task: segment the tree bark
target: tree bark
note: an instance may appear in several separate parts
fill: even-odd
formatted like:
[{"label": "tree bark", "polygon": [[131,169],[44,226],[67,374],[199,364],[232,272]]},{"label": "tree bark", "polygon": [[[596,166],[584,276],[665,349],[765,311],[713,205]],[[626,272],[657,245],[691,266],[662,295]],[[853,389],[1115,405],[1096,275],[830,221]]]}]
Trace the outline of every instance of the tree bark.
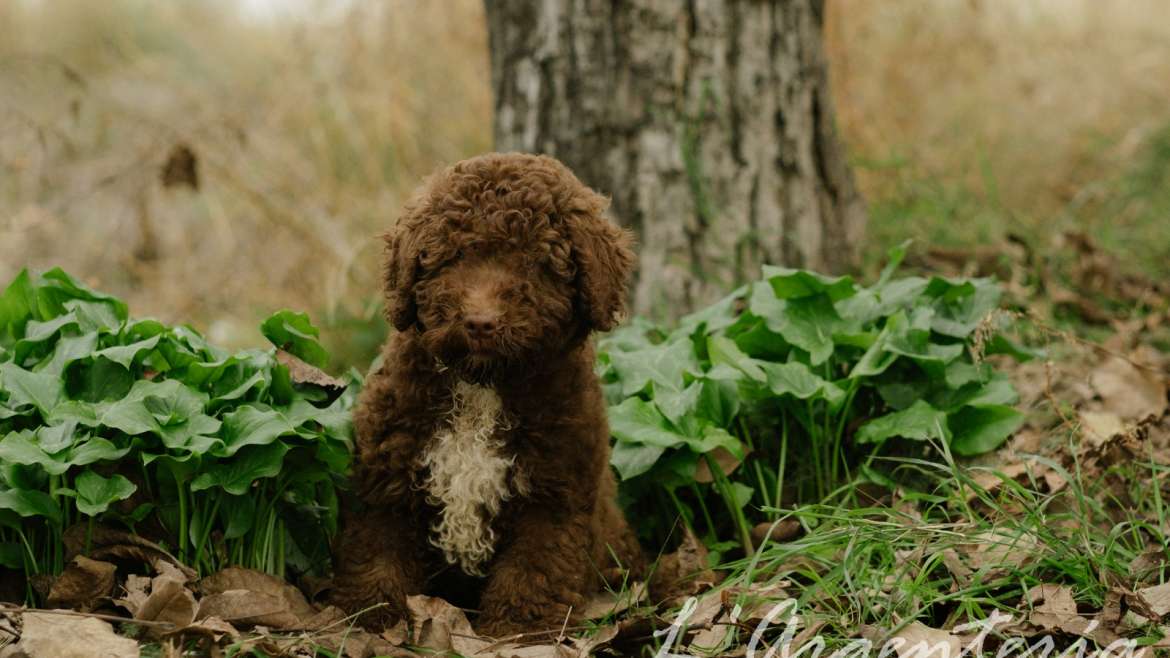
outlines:
[{"label": "tree bark", "polygon": [[589,185],[612,197],[612,214],[640,237],[640,268],[635,287],[634,312],[672,318],[721,296],[738,284],[758,276],[762,262],[838,272],[854,265],[867,214],[835,134],[822,41],[823,0],[486,0],[495,106],[494,134],[498,150],[548,153],[564,161]]}]

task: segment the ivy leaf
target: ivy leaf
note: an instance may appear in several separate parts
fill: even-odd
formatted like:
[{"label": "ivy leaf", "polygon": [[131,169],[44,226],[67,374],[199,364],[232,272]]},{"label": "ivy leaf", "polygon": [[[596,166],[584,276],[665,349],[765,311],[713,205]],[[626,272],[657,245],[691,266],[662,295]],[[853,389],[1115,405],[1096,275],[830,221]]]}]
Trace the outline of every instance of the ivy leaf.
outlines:
[{"label": "ivy leaf", "polygon": [[47,418],[63,397],[63,387],[60,379],[46,373],[36,373],[25,370],[11,363],[0,363],[0,386],[9,393],[9,406],[15,408],[26,404],[31,405]]},{"label": "ivy leaf", "polygon": [[737,369],[755,381],[762,382],[767,381],[767,376],[759,362],[742,351],[736,342],[724,336],[714,335],[708,338],[708,354],[712,365],[726,364]]},{"label": "ivy leaf", "polygon": [[695,410],[697,416],[718,426],[729,427],[741,410],[741,402],[735,382],[712,378],[704,378],[697,381],[701,386],[701,390]]},{"label": "ivy leaf", "polygon": [[91,464],[99,461],[118,460],[129,451],[129,447],[119,448],[108,440],[98,437],[93,437],[54,454],[50,454],[38,443],[36,433],[28,430],[12,432],[0,440],[0,460],[18,464],[40,466],[48,475],[59,475],[64,473],[71,467]]},{"label": "ivy leaf", "polygon": [[614,445],[611,455],[610,463],[618,472],[621,480],[627,480],[643,474],[651,470],[667,449],[659,445],[645,444],[620,441]]},{"label": "ivy leaf", "polygon": [[256,506],[253,497],[245,495],[223,495],[220,499],[220,512],[224,519],[224,530],[223,539],[228,540],[244,537],[253,527]]},{"label": "ivy leaf", "polygon": [[654,398],[654,404],[669,421],[674,428],[687,435],[693,435],[697,430],[699,422],[696,412],[702,392],[702,382],[695,381],[681,391],[668,389],[658,390]]},{"label": "ivy leaf", "polygon": [[738,314],[737,308],[747,294],[748,286],[742,286],[713,304],[681,318],[676,329],[671,335],[672,339],[685,336],[689,336],[701,328],[703,332],[709,334],[724,329],[735,322]]},{"label": "ivy leaf", "polygon": [[609,421],[611,432],[620,442],[654,445],[663,448],[671,448],[686,443],[686,437],[677,433],[671,428],[668,420],[652,403],[632,396],[609,410]]},{"label": "ivy leaf", "polygon": [[67,420],[59,424],[38,427],[36,431],[37,442],[44,451],[51,454],[57,453],[73,445],[78,437],[76,431],[78,423],[74,420]]},{"label": "ivy leaf", "polygon": [[126,304],[112,296],[94,291],[81,285],[59,268],[55,268],[43,274],[37,292],[38,306],[43,319],[62,314],[68,310],[75,310],[79,316],[105,328],[115,329],[128,318],[128,310]]},{"label": "ivy leaf", "polygon": [[141,353],[150,351],[156,348],[160,340],[159,334],[127,345],[117,345],[97,351],[93,353],[94,358],[104,358],[125,368],[129,368]]},{"label": "ivy leaf", "polygon": [[295,427],[284,415],[273,409],[256,405],[245,405],[223,416],[223,447],[216,452],[217,456],[229,457],[246,446],[270,444],[279,437],[295,433]]},{"label": "ivy leaf", "polygon": [[97,347],[99,337],[97,332],[88,332],[77,336],[68,336],[62,337],[58,340],[50,357],[34,369],[39,372],[52,375],[59,378],[69,365],[91,355]]},{"label": "ivy leaf", "polygon": [[318,341],[319,333],[317,329],[311,322],[307,314],[284,310],[268,318],[261,326],[261,333],[276,347],[291,353],[306,362],[319,368],[324,368],[328,361],[328,354]]},{"label": "ivy leaf", "polygon": [[242,448],[233,459],[219,462],[213,468],[202,473],[193,479],[190,486],[192,491],[200,491],[217,486],[232,495],[244,495],[255,481],[276,476],[280,473],[284,458],[290,447],[282,443],[271,443],[266,445],[253,445]]},{"label": "ivy leaf", "polygon": [[919,400],[905,410],[891,413],[874,419],[861,426],[856,433],[855,439],[860,443],[879,443],[891,438],[898,437],[917,440],[950,440],[947,415],[923,400]]},{"label": "ivy leaf", "polygon": [[135,378],[127,367],[101,356],[83,361],[74,361],[65,371],[65,385],[70,397],[89,402],[98,402],[118,399],[126,396],[135,382]]},{"label": "ivy leaf", "polygon": [[25,365],[30,355],[35,353],[44,357],[65,327],[71,327],[75,330],[80,326],[75,313],[69,313],[45,321],[31,320],[26,324],[25,331],[23,338],[15,343],[12,349],[14,362]]},{"label": "ivy leaf", "polygon": [[103,477],[87,469],[77,476],[74,482],[76,493],[76,507],[80,512],[89,516],[95,516],[106,511],[111,503],[129,498],[138,488],[122,475],[116,474],[109,478]]},{"label": "ivy leaf", "polygon": [[947,421],[953,436],[950,446],[957,455],[967,456],[981,454],[996,449],[1021,427],[1025,419],[1024,414],[1012,407],[1004,405],[986,404],[965,407],[951,414]]},{"label": "ivy leaf", "polygon": [[22,270],[0,295],[0,346],[6,345],[10,347],[19,339],[24,336],[27,323],[35,318],[33,314],[37,306],[35,289],[33,285],[32,278],[28,270]]},{"label": "ivy leaf", "polygon": [[857,288],[849,276],[830,277],[811,271],[764,265],[762,269],[764,277],[771,286],[776,297],[780,299],[794,299],[824,294],[833,302],[852,296]]},{"label": "ivy leaf", "polygon": [[62,517],[60,508],[50,495],[40,491],[20,489],[10,489],[8,490],[0,490],[0,510],[8,510],[24,518],[33,517],[38,517],[46,519],[55,525],[60,525]]},{"label": "ivy leaf", "polygon": [[932,330],[943,335],[959,338],[965,338],[973,332],[988,314],[998,307],[1001,294],[1000,288],[991,279],[954,280],[941,277],[932,277],[924,292],[926,296],[934,298],[935,316],[931,326]]},{"label": "ivy leaf", "polygon": [[645,391],[652,383],[655,389],[664,388],[678,391],[684,387],[683,373],[698,369],[690,339],[681,339],[676,341],[631,352],[615,352],[610,354],[611,364],[622,383],[622,394],[627,397]]},{"label": "ivy leaf", "polygon": [[833,334],[848,330],[849,325],[837,312],[829,296],[824,293],[784,301],[780,306],[772,307],[764,318],[769,329],[781,335],[787,342],[808,352],[810,364],[815,366],[825,362],[834,352]]},{"label": "ivy leaf", "polygon": [[778,396],[789,395],[798,399],[823,398],[831,404],[838,404],[844,397],[844,390],[814,374],[808,366],[798,362],[780,364],[770,363],[764,365],[769,388],[773,394]]}]

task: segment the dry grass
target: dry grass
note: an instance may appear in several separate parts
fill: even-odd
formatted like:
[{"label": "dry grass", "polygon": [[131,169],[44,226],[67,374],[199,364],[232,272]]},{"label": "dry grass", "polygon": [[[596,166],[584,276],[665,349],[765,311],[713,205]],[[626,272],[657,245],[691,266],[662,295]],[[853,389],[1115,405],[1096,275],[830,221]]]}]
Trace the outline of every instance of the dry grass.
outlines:
[{"label": "dry grass", "polygon": [[[485,34],[478,0],[436,3],[361,4],[308,21],[289,16],[265,22],[230,10],[231,3],[97,3],[73,1],[2,5],[5,37],[0,46],[0,190],[0,280],[26,265],[41,268],[59,264],[95,285],[127,297],[136,312],[196,323],[227,344],[255,342],[255,317],[280,306],[309,309],[319,316],[370,317],[377,295],[377,233],[391,223],[399,205],[421,177],[440,164],[490,148],[490,101]],[[172,147],[187,143],[197,156],[201,181],[199,193],[159,185],[159,172]]]},{"label": "dry grass", "polygon": [[[829,0],[828,37],[833,85],[841,126],[868,197],[878,205],[894,197],[919,196],[900,205],[911,213],[876,213],[875,233],[892,241],[911,236],[935,241],[951,233],[966,239],[989,238],[1008,227],[1051,232],[1061,223],[1074,223],[1093,232],[1097,219],[1075,211],[1103,193],[1102,186],[1130,172],[1170,122],[1170,5],[1156,0],[1101,2],[1093,0],[942,0],[919,2]],[[1143,237],[1159,239],[1163,254],[1170,246],[1170,234],[1164,230]],[[979,205],[961,216],[947,217],[957,202]],[[941,198],[921,204],[923,195]],[[934,213],[935,217],[917,218],[915,213]]]},{"label": "dry grass", "polygon": [[[0,4],[0,281],[24,266],[62,265],[91,283],[128,298],[137,313],[196,323],[224,344],[256,343],[255,318],[281,305],[309,310],[328,325],[369,327],[376,312],[377,232],[392,222],[396,208],[423,175],[439,164],[490,148],[490,101],[485,32],[480,1],[308,4],[313,20],[293,14],[266,20],[234,11],[228,0],[194,3],[52,1]],[[909,235],[927,240],[989,238],[1017,224],[1048,230],[1054,222],[1097,222],[1068,209],[1138,156],[1170,117],[1170,4],[1157,0],[1104,3],[1093,0],[945,0],[920,2],[830,0],[829,51],[842,131],[875,211],[875,250]],[[159,169],[175,143],[189,144],[200,161],[199,193],[159,186]],[[1166,253],[1170,228],[1130,232]],[[358,356],[375,337],[337,330]],[[950,206],[956,193],[971,203],[960,213]]]}]

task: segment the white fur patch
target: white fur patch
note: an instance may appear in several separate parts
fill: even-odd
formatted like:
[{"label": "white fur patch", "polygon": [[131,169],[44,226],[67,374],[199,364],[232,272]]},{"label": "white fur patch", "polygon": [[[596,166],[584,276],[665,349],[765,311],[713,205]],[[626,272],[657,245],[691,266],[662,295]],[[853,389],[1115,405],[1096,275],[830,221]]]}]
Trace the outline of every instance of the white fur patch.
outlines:
[{"label": "white fur patch", "polygon": [[512,496],[507,479],[515,458],[502,456],[502,442],[496,431],[507,429],[499,395],[489,387],[459,381],[452,392],[453,404],[446,426],[435,433],[432,444],[420,461],[430,470],[425,484],[429,502],[441,508],[440,519],[433,525],[431,543],[442,550],[449,564],[458,564],[467,574],[484,575],[481,566],[494,552],[496,536],[491,524],[503,502]]}]

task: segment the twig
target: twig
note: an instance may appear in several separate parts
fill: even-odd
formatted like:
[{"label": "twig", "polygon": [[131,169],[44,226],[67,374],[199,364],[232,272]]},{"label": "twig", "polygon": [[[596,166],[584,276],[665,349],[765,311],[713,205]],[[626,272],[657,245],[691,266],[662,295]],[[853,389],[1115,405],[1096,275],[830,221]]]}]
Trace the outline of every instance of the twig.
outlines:
[{"label": "twig", "polygon": [[[569,626],[565,625],[559,631],[556,629],[551,629],[540,631],[532,631],[514,634],[506,637],[497,639],[494,643],[490,644],[477,652],[478,653],[484,651],[495,649],[510,643],[519,643],[523,641],[532,641],[538,637],[548,636],[555,633],[564,633],[568,631],[582,631],[587,630],[591,627],[585,625]],[[475,635],[470,635],[452,632],[450,636],[471,639],[484,639],[483,637]]]},{"label": "twig", "polygon": [[177,626],[171,622],[148,620],[140,620],[122,616],[97,613],[55,609],[37,609],[24,606],[13,606],[5,604],[0,604],[0,614],[22,614],[26,613],[51,614],[66,616],[85,617],[93,618],[111,622],[128,623],[151,627],[175,628]]},{"label": "twig", "polygon": [[565,637],[565,632],[568,625],[569,619],[572,612],[572,606],[570,606],[567,612],[560,631],[555,642],[559,643],[563,641]]}]

